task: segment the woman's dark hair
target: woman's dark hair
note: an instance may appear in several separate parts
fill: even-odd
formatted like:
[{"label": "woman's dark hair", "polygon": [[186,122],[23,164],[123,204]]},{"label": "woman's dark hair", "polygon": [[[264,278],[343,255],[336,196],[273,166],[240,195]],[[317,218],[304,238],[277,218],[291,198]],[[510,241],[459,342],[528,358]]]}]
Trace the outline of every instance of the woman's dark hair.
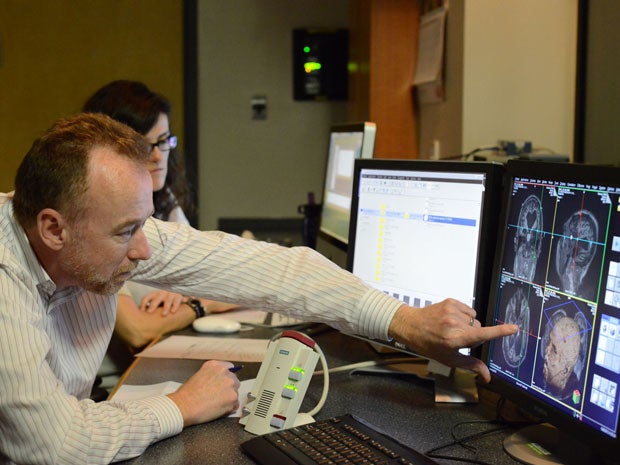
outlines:
[{"label": "woman's dark hair", "polygon": [[[144,84],[140,82],[127,80],[117,80],[106,85],[94,93],[84,104],[83,111],[88,112],[104,113],[112,118],[129,126],[144,136],[152,129],[162,112],[170,118],[171,104],[165,97],[152,91]],[[175,206],[180,205],[187,215],[192,215],[194,206],[191,201],[190,191],[186,178],[182,154],[174,147],[169,154],[167,174],[163,188],[153,194],[153,199],[155,211],[154,216],[161,219],[167,220],[171,211]]]}]

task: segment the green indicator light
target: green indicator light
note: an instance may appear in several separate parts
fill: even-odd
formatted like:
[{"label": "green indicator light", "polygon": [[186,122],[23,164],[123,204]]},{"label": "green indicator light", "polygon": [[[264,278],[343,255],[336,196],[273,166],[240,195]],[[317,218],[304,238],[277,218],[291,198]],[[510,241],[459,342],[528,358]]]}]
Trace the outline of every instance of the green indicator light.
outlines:
[{"label": "green indicator light", "polygon": [[306,371],[302,368],[298,367],[295,367],[291,368],[291,371],[300,372],[298,373],[304,374],[305,372]]},{"label": "green indicator light", "polygon": [[314,71],[317,71],[321,69],[321,63],[317,62],[308,62],[304,63],[304,68],[306,73],[310,73]]},{"label": "green indicator light", "polygon": [[304,46],[303,50],[305,53],[309,53],[311,49],[309,46]]},{"label": "green indicator light", "polygon": [[285,385],[285,389],[290,390],[296,392],[298,392],[298,387],[294,385],[290,384],[286,384],[288,385]]}]

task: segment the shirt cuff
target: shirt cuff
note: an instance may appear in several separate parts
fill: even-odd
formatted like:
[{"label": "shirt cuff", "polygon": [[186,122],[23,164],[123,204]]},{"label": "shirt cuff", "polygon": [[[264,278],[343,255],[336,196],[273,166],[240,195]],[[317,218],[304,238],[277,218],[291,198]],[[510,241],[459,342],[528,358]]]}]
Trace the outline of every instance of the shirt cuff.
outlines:
[{"label": "shirt cuff", "polygon": [[179,434],[183,428],[183,418],[179,409],[175,403],[168,397],[164,395],[159,395],[155,396],[149,397],[140,400],[139,402],[142,403],[152,411],[158,420],[160,427],[160,434],[159,439],[164,439]]},{"label": "shirt cuff", "polygon": [[395,313],[404,303],[376,289],[370,289],[363,298],[361,304],[361,309],[360,328],[363,335],[373,338],[384,340],[389,340],[388,334],[389,326]]}]

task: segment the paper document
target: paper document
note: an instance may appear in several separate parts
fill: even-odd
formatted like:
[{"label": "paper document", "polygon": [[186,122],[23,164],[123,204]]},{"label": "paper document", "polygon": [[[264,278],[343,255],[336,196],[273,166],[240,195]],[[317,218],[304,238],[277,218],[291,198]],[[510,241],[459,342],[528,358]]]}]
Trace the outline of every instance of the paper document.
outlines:
[{"label": "paper document", "polygon": [[241,309],[229,311],[225,313],[214,313],[209,315],[223,317],[237,321],[241,323],[252,324],[262,324],[265,320],[268,313],[264,311],[252,309],[243,308]]},{"label": "paper document", "polygon": [[416,70],[413,85],[419,85],[429,83],[437,80],[441,78],[443,63],[444,41],[446,12],[445,8],[439,8],[429,13],[423,15],[420,21],[420,27]]},{"label": "paper document", "polygon": [[428,104],[442,102],[445,98],[445,92],[443,80],[444,42],[447,7],[447,0],[444,6],[435,9],[421,17],[420,24],[416,70],[413,83],[416,87],[417,101],[421,104]]},{"label": "paper document", "polygon": [[121,385],[111,398],[115,401],[128,401],[141,399],[156,395],[165,395],[176,391],[181,384],[173,381],[169,381],[150,385],[127,385],[125,384]]},{"label": "paper document", "polygon": [[137,357],[190,359],[207,360],[219,360],[245,362],[262,362],[266,353],[269,342],[267,339],[233,338],[198,336],[187,336],[173,335],[155,344],[136,355]]},{"label": "paper document", "polygon": [[[116,402],[121,402],[142,399],[150,396],[159,395],[165,395],[176,391],[181,385],[181,383],[170,381],[160,383],[151,385],[121,385],[111,399]],[[229,415],[229,417],[240,417],[242,409],[247,403],[248,395],[254,385],[255,379],[240,381],[240,386],[238,392],[239,402],[239,406],[237,410]]]},{"label": "paper document", "polygon": [[261,310],[242,308],[243,309],[234,310],[227,312],[224,314],[215,313],[207,316],[220,317],[237,321],[243,324],[258,326],[281,327],[296,326],[304,323],[305,321],[298,318],[283,314],[272,313]]}]

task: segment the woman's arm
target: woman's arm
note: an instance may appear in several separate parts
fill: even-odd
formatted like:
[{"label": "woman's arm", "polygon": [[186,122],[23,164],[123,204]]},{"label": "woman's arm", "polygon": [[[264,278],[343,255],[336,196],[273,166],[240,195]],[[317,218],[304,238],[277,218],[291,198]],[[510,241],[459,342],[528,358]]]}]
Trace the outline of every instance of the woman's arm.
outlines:
[{"label": "woman's arm", "polygon": [[115,326],[115,333],[133,349],[138,349],[143,347],[154,339],[169,332],[179,330],[184,328],[191,324],[196,317],[195,313],[188,305],[182,304],[176,312],[168,314],[164,316],[160,307],[156,308],[153,312],[142,312],[130,296],[124,295],[119,295],[117,311],[117,318]]}]

